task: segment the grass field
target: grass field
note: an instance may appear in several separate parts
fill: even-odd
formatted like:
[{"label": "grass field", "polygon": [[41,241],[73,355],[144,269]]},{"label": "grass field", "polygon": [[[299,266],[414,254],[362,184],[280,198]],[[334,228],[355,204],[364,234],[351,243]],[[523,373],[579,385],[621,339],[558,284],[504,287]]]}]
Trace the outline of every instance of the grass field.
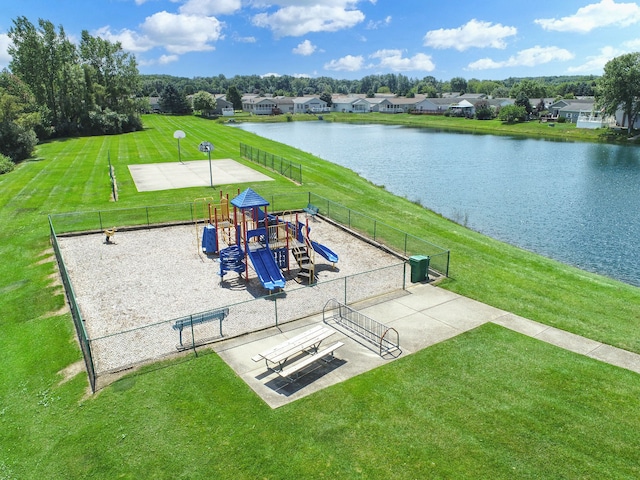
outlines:
[{"label": "grass field", "polygon": [[[262,195],[312,191],[358,210],[376,213],[377,218],[451,250],[451,276],[442,287],[547,324],[640,354],[640,290],[500,243],[450,222],[409,201],[394,196],[345,169],[243,131],[193,117],[146,116],[146,131],[120,136],[59,140],[39,146],[36,157],[0,179],[0,335],[4,340],[0,358],[0,479],[117,478],[217,479],[380,478],[599,478],[634,479],[640,477],[640,376],[537,341],[490,324],[276,410],[269,409],[215,353],[149,366],[90,396],[85,373],[66,376],[82,360],[48,241],[47,214],[187,202],[212,194],[208,188],[138,193],[127,170],[127,164],[178,161],[174,131],[181,128],[188,136],[180,142],[182,159],[205,159],[196,147],[204,139],[216,146],[213,157],[239,160],[238,144],[242,142],[302,164],[304,185],[298,186],[283,178],[261,184],[224,186],[229,191],[250,186]],[[111,202],[107,159],[110,155],[119,185],[119,202]]]}]

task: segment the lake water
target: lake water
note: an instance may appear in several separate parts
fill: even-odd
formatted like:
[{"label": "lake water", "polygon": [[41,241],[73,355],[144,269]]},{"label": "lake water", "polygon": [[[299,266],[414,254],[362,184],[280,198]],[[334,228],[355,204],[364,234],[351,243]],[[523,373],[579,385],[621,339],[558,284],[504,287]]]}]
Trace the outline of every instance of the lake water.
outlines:
[{"label": "lake water", "polygon": [[453,133],[428,129],[379,125],[359,125],[319,122],[292,122],[273,124],[239,124],[238,128],[287,144],[353,170],[365,178],[397,195],[419,202],[431,210],[489,236],[572,265],[640,286],[640,148],[597,144],[561,142],[500,136]]}]

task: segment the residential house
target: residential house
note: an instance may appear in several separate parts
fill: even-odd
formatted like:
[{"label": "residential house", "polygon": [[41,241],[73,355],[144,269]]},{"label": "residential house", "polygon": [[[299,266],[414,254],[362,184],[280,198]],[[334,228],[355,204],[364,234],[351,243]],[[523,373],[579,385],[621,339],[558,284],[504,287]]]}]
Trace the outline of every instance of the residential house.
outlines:
[{"label": "residential house", "polygon": [[243,111],[247,112],[253,115],[273,115],[277,106],[274,98],[268,97],[262,97],[251,95],[242,97]]},{"label": "residential house", "polygon": [[425,98],[416,103],[414,113],[437,114],[444,114],[454,102],[451,98]]},{"label": "residential house", "polygon": [[562,99],[555,102],[549,106],[549,112],[552,117],[557,118],[566,118],[567,122],[575,123],[580,115],[581,112],[589,112],[593,111],[595,102],[594,98],[585,98],[581,99]]},{"label": "residential house", "polygon": [[294,102],[292,97],[277,96],[279,97],[274,97],[274,101],[276,105],[276,113],[281,114],[289,114],[294,113]]},{"label": "residential house", "polygon": [[216,102],[216,108],[213,113],[217,115],[229,116],[233,116],[235,112],[234,111],[233,104],[226,99],[226,95],[214,95]]},{"label": "residential house", "polygon": [[330,110],[326,102],[316,97],[297,97],[293,99],[294,109],[294,113],[320,113],[329,112]]},{"label": "residential house", "polygon": [[467,117],[472,117],[475,113],[475,109],[474,104],[465,99],[464,99],[450,105],[450,109],[454,114]]},{"label": "residential house", "polygon": [[385,98],[378,104],[377,108],[380,113],[407,113],[415,109],[417,104],[421,100],[418,98],[395,97],[391,98]]}]

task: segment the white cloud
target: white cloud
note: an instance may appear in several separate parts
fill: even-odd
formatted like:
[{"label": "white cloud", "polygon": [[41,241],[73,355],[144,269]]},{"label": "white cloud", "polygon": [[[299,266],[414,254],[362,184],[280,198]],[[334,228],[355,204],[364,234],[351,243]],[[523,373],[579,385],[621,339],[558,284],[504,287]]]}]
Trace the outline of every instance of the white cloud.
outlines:
[{"label": "white cloud", "polygon": [[92,32],[92,35],[102,38],[111,42],[120,42],[124,50],[136,53],[145,52],[157,46],[151,39],[132,30],[124,29],[115,33],[110,30],[110,26],[105,26]]},{"label": "white cloud", "polygon": [[371,55],[370,58],[376,58],[380,60],[379,66],[394,71],[432,71],[436,68],[430,56],[421,53],[409,58],[403,58],[401,50],[386,49],[384,50],[380,50]]},{"label": "white cloud", "polygon": [[175,62],[179,60],[179,55],[162,55],[156,59],[140,59],[138,63],[142,66],[166,65]]},{"label": "white cloud", "polygon": [[197,51],[206,51],[215,50],[213,43],[223,38],[222,31],[224,24],[214,17],[199,16],[183,14],[173,14],[163,11],[146,18],[140,26],[141,33],[128,29],[124,29],[118,32],[112,32],[109,26],[102,27],[94,32],[95,35],[113,42],[120,42],[124,50],[138,53],[145,52],[157,47],[161,47],[171,54],[182,54]]},{"label": "white cloud", "polygon": [[263,74],[259,77],[263,78],[272,77],[281,77],[281,75],[277,73],[265,73],[267,74]]},{"label": "white cloud", "polygon": [[294,73],[292,76],[295,78],[311,78],[311,75],[304,73]]},{"label": "white cloud", "polygon": [[575,58],[573,54],[567,50],[556,47],[544,47],[536,46],[532,48],[523,50],[515,55],[504,61],[495,61],[489,58],[480,59],[468,65],[468,70],[480,70],[501,68],[508,67],[531,67],[555,61],[566,61]]},{"label": "white cloud", "polygon": [[356,56],[348,55],[337,60],[333,60],[329,62],[324,65],[324,69],[328,70],[337,71],[349,71],[353,72],[362,69],[364,62],[364,58],[361,56]]},{"label": "white cloud", "polygon": [[392,17],[391,16],[387,16],[384,20],[374,21],[373,20],[369,21],[366,28],[370,30],[374,30],[383,27],[390,25],[392,21]]},{"label": "white cloud", "polygon": [[640,38],[636,39],[627,41],[622,44],[624,48],[630,51],[639,51],[640,49]]},{"label": "white cloud", "polygon": [[8,48],[11,43],[10,37],[6,34],[2,33],[0,36],[0,68],[6,67],[10,62],[12,58],[8,52]]},{"label": "white cloud", "polygon": [[[609,46],[600,49],[599,54],[587,57],[587,61],[583,64],[575,67],[570,67],[566,70],[571,73],[587,73],[602,74],[606,63],[617,56],[627,53]],[[625,44],[632,43],[633,42],[626,42]],[[640,40],[635,41],[640,43]]]},{"label": "white cloud", "polygon": [[424,38],[424,45],[439,49],[454,48],[459,51],[463,51],[473,47],[480,48],[484,48],[489,47],[501,49],[506,48],[505,38],[516,35],[517,31],[517,27],[505,26],[473,19],[461,27],[450,29],[440,29],[427,32]]},{"label": "white cloud", "polygon": [[164,65],[175,62],[179,59],[179,55],[161,55],[158,60],[158,64]]},{"label": "white cloud", "polygon": [[[339,0],[325,0],[323,5],[320,1],[314,1],[312,5],[301,6],[299,1],[294,5],[286,6],[272,13],[261,13],[254,16],[252,20],[254,25],[271,29],[277,37],[292,36],[301,36],[311,32],[332,32],[353,27],[364,20],[365,16],[360,10],[346,8],[354,2]],[[280,0],[278,4],[288,3]],[[303,3],[311,3],[307,0]]]},{"label": "white cloud", "polygon": [[617,3],[613,0],[601,0],[600,3],[594,3],[578,9],[576,14],[560,18],[536,19],[534,22],[546,30],[550,30],[568,32],[587,33],[597,28],[613,26],[624,27],[631,25],[640,21],[640,7],[635,3]]},{"label": "white cloud", "polygon": [[305,40],[292,50],[293,53],[305,56],[308,56],[314,53],[317,48],[315,45],[313,45],[308,39],[306,40]]},{"label": "white cloud", "polygon": [[253,36],[242,37],[235,33],[232,37],[233,40],[240,43],[256,43],[257,39]]},{"label": "white cloud", "polygon": [[241,0],[189,0],[179,8],[180,13],[206,16],[217,15],[227,15],[232,14],[241,9]]},{"label": "white cloud", "polygon": [[141,27],[147,37],[156,45],[162,45],[169,53],[181,54],[194,51],[206,51],[215,49],[211,44],[222,38],[223,23],[213,17],[207,17],[183,14],[177,15],[163,11],[146,18]]}]

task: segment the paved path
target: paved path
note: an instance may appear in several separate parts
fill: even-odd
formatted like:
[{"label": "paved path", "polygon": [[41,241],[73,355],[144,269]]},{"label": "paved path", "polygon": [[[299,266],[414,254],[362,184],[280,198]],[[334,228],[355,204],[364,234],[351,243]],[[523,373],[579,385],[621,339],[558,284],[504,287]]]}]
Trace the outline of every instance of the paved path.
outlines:
[{"label": "paved path", "polygon": [[640,373],[640,355],[629,352],[517,316],[513,314],[427,284],[419,284],[380,301],[358,304],[355,308],[369,317],[397,330],[400,337],[401,353],[395,357],[381,357],[374,347],[349,335],[339,326],[330,324],[338,331],[330,338],[331,342],[341,341],[346,344],[336,352],[336,359],[327,364],[321,362],[294,382],[290,382],[267,370],[263,362],[254,363],[251,358],[259,352],[278,344],[323,321],[322,314],[214,344],[213,348],[260,397],[274,409],[329,386],[455,336],[484,324],[490,322],[574,352]]}]

